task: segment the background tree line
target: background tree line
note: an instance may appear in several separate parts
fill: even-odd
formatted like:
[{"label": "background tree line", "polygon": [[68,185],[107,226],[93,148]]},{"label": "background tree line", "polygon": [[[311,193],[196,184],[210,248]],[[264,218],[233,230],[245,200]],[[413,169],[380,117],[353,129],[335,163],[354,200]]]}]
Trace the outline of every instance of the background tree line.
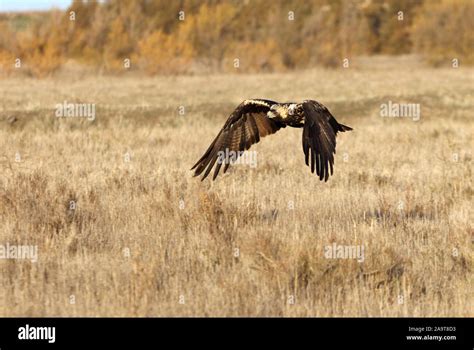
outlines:
[{"label": "background tree line", "polygon": [[318,65],[329,66],[342,65],[343,59],[360,55],[420,53],[430,63],[436,65],[449,65],[454,57],[462,64],[472,64],[474,60],[474,2],[469,0],[279,0],[275,1],[261,0],[121,0],[96,2],[74,1],[66,11],[51,11],[46,13],[0,14],[0,66],[4,74],[14,70],[19,58],[26,73],[35,76],[44,76],[56,72],[68,59],[104,72],[118,73],[130,70],[140,70],[152,74],[169,74],[214,72],[218,71],[267,72],[306,68]]}]

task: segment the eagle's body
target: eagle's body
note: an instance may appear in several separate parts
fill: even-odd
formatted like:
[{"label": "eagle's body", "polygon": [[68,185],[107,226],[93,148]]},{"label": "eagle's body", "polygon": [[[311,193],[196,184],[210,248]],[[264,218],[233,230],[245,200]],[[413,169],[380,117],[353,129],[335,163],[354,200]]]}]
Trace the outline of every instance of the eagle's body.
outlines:
[{"label": "eagle's body", "polygon": [[301,107],[294,103],[284,103],[286,104],[276,105],[270,109],[270,112],[268,112],[268,116],[276,121],[278,121],[288,126],[295,127],[304,127],[304,114]]},{"label": "eagle's body", "polygon": [[332,175],[337,133],[352,130],[351,128],[338,123],[326,107],[314,100],[306,100],[301,103],[280,103],[263,99],[250,99],[242,102],[230,116],[222,129],[205,153],[193,167],[196,177],[206,170],[202,179],[206,178],[216,163],[213,179],[217,177],[221,167],[224,163],[224,174],[227,170],[229,165],[237,159],[229,156],[229,151],[233,151],[233,154],[238,154],[250,148],[252,144],[259,142],[260,138],[276,132],[281,128],[288,126],[298,128],[303,128],[303,136],[302,141],[306,164],[309,165],[309,160],[311,156],[311,171],[316,172],[320,179],[327,181],[329,174],[329,169]]}]

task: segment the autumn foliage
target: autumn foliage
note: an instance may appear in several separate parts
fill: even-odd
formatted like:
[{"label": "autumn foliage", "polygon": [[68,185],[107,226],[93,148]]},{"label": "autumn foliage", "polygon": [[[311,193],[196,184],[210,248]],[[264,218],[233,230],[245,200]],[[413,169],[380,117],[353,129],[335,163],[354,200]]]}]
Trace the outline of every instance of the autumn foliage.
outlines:
[{"label": "autumn foliage", "polygon": [[2,74],[14,71],[20,61],[23,73],[39,77],[50,75],[60,69],[63,64],[71,60],[94,68],[101,72],[122,73],[129,71],[142,71],[148,74],[172,74],[214,72],[267,72],[306,68],[319,65],[330,66],[341,66],[344,59],[359,55],[421,53],[426,60],[437,65],[449,64],[454,57],[462,63],[474,63],[472,18],[474,14],[474,2],[467,0],[393,0],[389,1],[377,0],[307,0],[271,1],[264,0],[242,1],[191,0],[169,1],[123,0],[96,2],[74,1],[66,11],[41,14],[4,14],[0,16],[0,66]]},{"label": "autumn foliage", "polygon": [[413,29],[413,39],[415,49],[420,52],[425,53],[428,60],[435,65],[441,65],[445,64],[446,59],[456,59],[460,61],[460,64],[474,64],[474,2],[470,1],[454,0],[442,0],[442,1],[426,3],[419,9],[419,14],[416,18]]}]

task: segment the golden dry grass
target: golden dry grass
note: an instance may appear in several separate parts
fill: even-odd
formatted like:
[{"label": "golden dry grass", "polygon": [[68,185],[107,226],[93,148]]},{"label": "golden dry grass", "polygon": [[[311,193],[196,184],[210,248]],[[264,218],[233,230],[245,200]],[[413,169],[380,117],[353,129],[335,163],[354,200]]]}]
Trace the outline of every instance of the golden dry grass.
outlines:
[{"label": "golden dry grass", "polygon": [[[10,78],[1,82],[0,161],[0,243],[38,245],[38,263],[22,260],[0,260],[0,316],[169,316],[173,315],[250,316],[473,316],[472,113],[474,105],[473,69],[413,69],[401,67],[397,69],[321,70],[269,75],[225,75],[187,77],[141,78],[134,77],[32,80]],[[314,98],[327,105],[341,122],[355,129],[339,136],[335,173],[328,183],[322,183],[306,168],[301,147],[301,129],[286,129],[251,148],[258,152],[258,167],[236,166],[214,183],[193,178],[189,168],[204,151],[234,107],[244,98],[263,97],[281,101]],[[54,116],[54,105],[63,101],[96,103],[97,120],[59,119]],[[406,118],[380,118],[379,105],[388,101],[421,103],[421,121],[415,122]],[[324,258],[324,247],[332,244],[365,246],[365,261]],[[71,199],[77,202],[76,210],[68,209]],[[185,106],[185,116],[178,115],[178,106]],[[22,161],[14,161],[18,152]]]}]

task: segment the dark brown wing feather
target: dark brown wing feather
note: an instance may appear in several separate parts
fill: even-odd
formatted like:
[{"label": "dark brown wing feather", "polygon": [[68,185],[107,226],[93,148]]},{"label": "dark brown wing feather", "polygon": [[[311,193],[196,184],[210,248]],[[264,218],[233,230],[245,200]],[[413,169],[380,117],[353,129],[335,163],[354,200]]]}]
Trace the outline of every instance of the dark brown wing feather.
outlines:
[{"label": "dark brown wing feather", "polygon": [[[208,176],[215,164],[216,164],[213,176],[213,180],[218,176],[221,167],[224,163],[224,173],[226,172],[231,162],[237,160],[230,157],[229,154],[232,151],[237,153],[249,149],[251,145],[259,142],[261,138],[274,133],[284,126],[267,117],[266,114],[270,109],[271,105],[277,102],[265,100],[252,100],[256,102],[243,101],[230,116],[221,130],[202,157],[196,163],[191,170],[195,169],[194,176],[198,176],[204,172],[202,179],[203,180]],[[222,154],[228,155],[222,158]]]},{"label": "dark brown wing feather", "polygon": [[306,165],[309,165],[309,159],[311,163],[311,172],[319,175],[320,180],[328,181],[329,173],[333,174],[334,155],[336,151],[336,134],[340,131],[342,132],[352,130],[352,128],[339,124],[326,107],[315,101],[305,101],[303,104],[303,109],[305,116],[305,121],[302,138],[302,142]]}]

